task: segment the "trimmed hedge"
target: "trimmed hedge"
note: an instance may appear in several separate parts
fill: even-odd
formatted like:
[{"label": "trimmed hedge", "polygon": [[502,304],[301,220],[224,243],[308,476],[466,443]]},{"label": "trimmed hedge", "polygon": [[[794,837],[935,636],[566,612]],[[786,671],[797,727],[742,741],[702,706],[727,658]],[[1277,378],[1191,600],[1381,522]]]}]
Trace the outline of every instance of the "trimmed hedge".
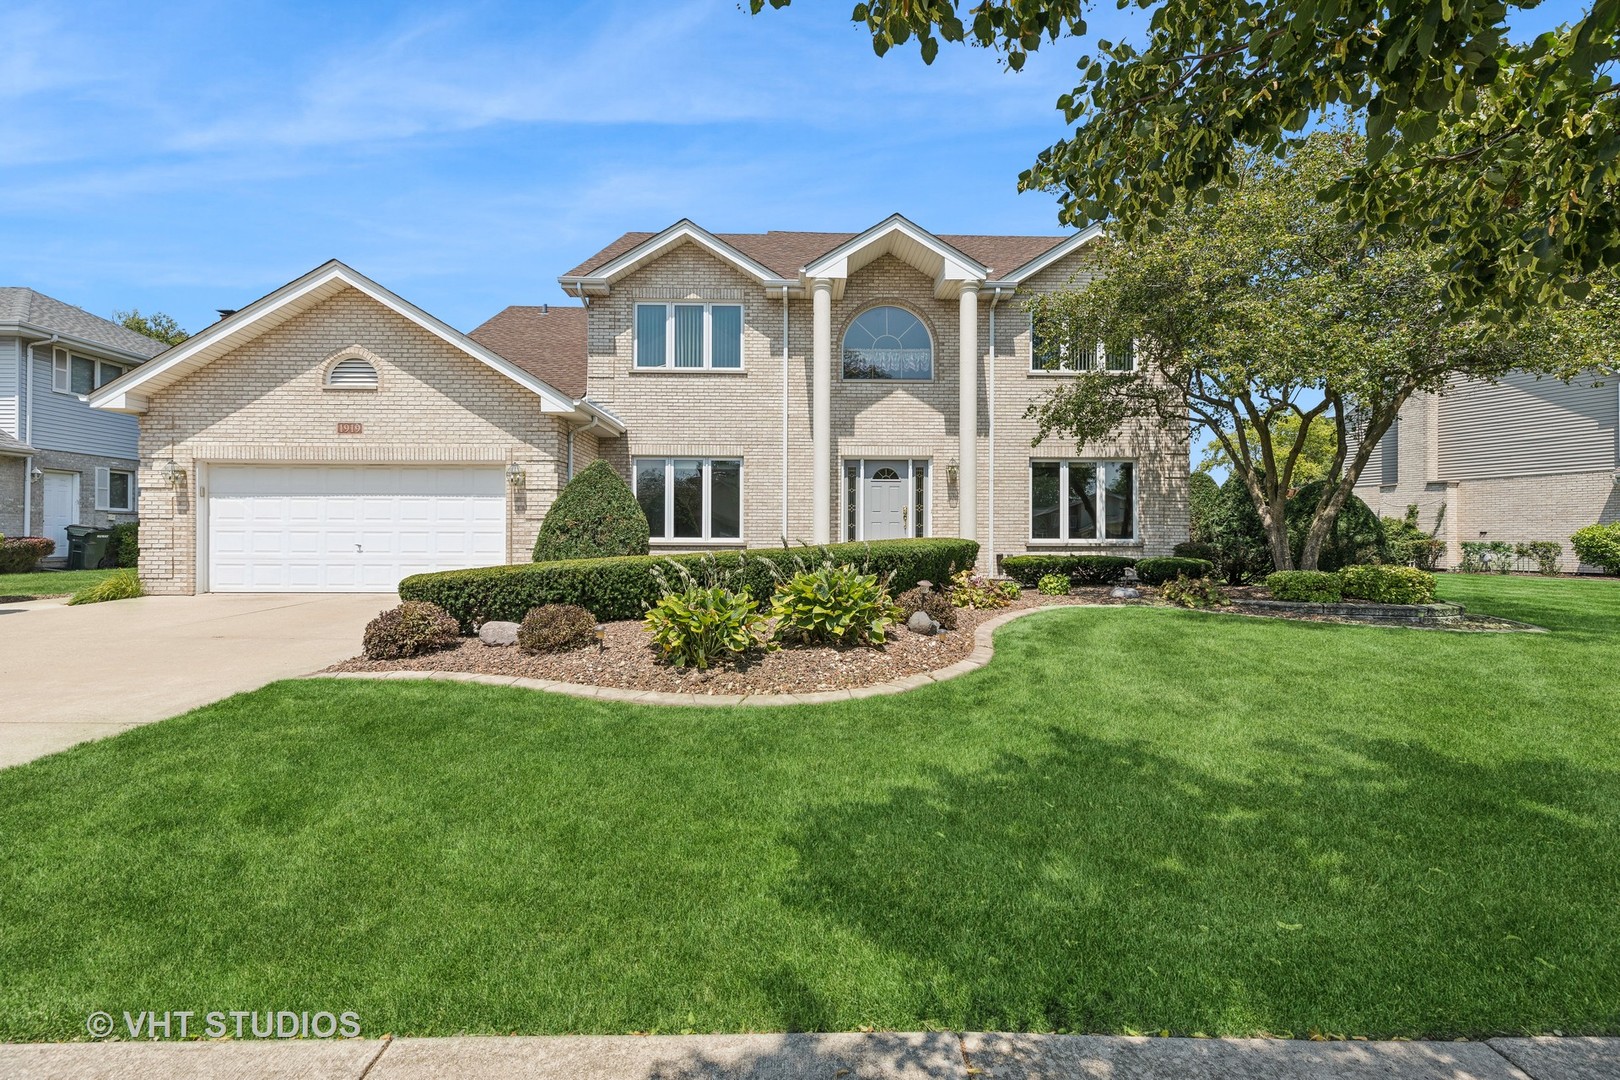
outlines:
[{"label": "trimmed hedge", "polygon": [[1341,579],[1336,572],[1299,570],[1273,572],[1264,581],[1273,598],[1280,601],[1315,603],[1339,603],[1343,597]]},{"label": "trimmed hedge", "polygon": [[1159,585],[1183,575],[1192,579],[1208,577],[1213,572],[1213,565],[1209,560],[1177,557],[1157,557],[1138,560],[1135,567],[1139,580],[1150,585]]},{"label": "trimmed hedge", "polygon": [[1125,569],[1136,565],[1137,560],[1129,557],[1101,555],[1082,555],[1036,554],[1005,557],[1001,563],[1002,572],[1024,586],[1032,588],[1038,587],[1040,579],[1049,574],[1065,575],[1074,585],[1106,585],[1118,582]]},{"label": "trimmed hedge", "polygon": [[536,562],[641,555],[649,552],[649,524],[629,486],[605,460],[598,459],[576,474],[564,487],[548,511],[539,529],[532,556]]},{"label": "trimmed hedge", "polygon": [[54,540],[42,537],[0,537],[0,573],[21,573],[33,570],[38,561],[51,555],[55,547]]},{"label": "trimmed hedge", "polygon": [[464,634],[489,620],[521,621],[531,609],[545,604],[566,603],[581,605],[601,621],[637,619],[663,594],[651,570],[674,561],[702,579],[711,570],[728,578],[732,588],[745,590],[758,601],[769,603],[779,574],[785,577],[830,558],[837,562],[848,562],[882,578],[893,575],[888,587],[896,594],[916,586],[920,579],[947,586],[953,572],[976,563],[978,543],[949,537],[832,544],[820,547],[750,549],[745,552],[692,553],[572,560],[479,568],[414,575],[399,583],[400,599],[434,602],[457,619]]},{"label": "trimmed hedge", "polygon": [[1344,598],[1378,603],[1393,604],[1429,604],[1435,600],[1436,579],[1433,574],[1409,567],[1378,564],[1347,566],[1338,571]]}]

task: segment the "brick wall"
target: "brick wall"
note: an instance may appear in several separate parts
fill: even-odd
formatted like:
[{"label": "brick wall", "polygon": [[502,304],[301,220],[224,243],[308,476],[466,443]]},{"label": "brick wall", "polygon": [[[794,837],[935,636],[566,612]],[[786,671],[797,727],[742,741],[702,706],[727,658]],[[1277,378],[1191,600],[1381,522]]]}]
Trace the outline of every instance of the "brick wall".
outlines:
[{"label": "brick wall", "polygon": [[[508,489],[508,560],[527,561],[540,522],[564,479],[564,426],[556,417],[541,415],[539,398],[468,355],[358,292],[347,289],[153,395],[141,423],[140,455],[141,575],[150,593],[194,592],[199,462],[215,461],[295,463],[522,463],[527,477],[522,489]],[[323,387],[327,363],[357,346],[379,371],[376,391],[332,390]],[[187,473],[179,490],[164,486],[157,473],[158,463],[171,458]],[[337,435],[338,423],[361,423],[361,435]],[[576,438],[576,464],[583,442],[595,440]]]}]

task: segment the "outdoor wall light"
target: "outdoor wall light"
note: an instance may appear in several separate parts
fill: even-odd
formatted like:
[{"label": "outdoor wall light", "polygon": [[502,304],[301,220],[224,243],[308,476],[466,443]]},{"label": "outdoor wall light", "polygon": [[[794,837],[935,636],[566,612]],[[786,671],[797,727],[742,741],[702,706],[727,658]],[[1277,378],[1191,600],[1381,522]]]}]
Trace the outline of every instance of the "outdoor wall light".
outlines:
[{"label": "outdoor wall light", "polygon": [[526,472],[518,462],[512,462],[506,467],[505,474],[508,484],[513,487],[521,487],[526,479]]},{"label": "outdoor wall light", "polygon": [[[30,477],[33,482],[41,482],[44,474],[41,468],[36,467],[31,470]],[[1616,483],[1620,483],[1620,475],[1617,475]]]},{"label": "outdoor wall light", "polygon": [[179,489],[184,486],[186,477],[186,470],[178,465],[172,460],[167,460],[160,463],[158,467],[158,474],[161,481],[173,489]]},{"label": "outdoor wall light", "polygon": [[959,467],[958,462],[953,458],[946,466],[947,479],[949,484],[954,485],[958,482]]}]

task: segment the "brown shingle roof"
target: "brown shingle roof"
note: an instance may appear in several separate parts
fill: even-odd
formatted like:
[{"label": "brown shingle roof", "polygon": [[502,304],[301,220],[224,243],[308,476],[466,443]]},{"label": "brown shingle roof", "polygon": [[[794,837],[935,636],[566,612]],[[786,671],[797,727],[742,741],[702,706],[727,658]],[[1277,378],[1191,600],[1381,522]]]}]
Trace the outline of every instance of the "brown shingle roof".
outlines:
[{"label": "brown shingle roof", "polygon": [[586,308],[569,306],[510,306],[470,332],[469,337],[512,363],[541,379],[559,391],[577,399],[586,394],[587,352]]},{"label": "brown shingle roof", "polygon": [[[795,278],[802,268],[823,254],[856,237],[859,233],[773,231],[763,233],[714,233],[718,239],[765,266],[779,277]],[[1069,237],[1063,236],[1008,236],[940,234],[937,238],[990,268],[993,275],[1010,273]],[[570,277],[587,275],[657,235],[650,232],[628,232],[566,274]]]}]

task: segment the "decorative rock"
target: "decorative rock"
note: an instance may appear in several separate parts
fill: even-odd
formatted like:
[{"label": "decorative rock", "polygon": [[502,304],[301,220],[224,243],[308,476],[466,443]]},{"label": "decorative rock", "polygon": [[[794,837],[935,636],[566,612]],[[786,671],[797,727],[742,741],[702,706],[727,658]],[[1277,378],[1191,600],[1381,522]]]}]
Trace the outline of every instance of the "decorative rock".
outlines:
[{"label": "decorative rock", "polygon": [[912,632],[926,636],[933,636],[939,629],[938,624],[925,612],[920,610],[913,613],[907,621],[907,626]]},{"label": "decorative rock", "polygon": [[510,646],[516,644],[520,624],[515,622],[501,621],[491,621],[483,624],[479,629],[478,636],[482,643],[487,646]]},{"label": "decorative rock", "polygon": [[1139,598],[1141,594],[1139,590],[1135,588],[1127,586],[1117,586],[1112,589],[1110,594],[1113,598],[1128,599]]}]

